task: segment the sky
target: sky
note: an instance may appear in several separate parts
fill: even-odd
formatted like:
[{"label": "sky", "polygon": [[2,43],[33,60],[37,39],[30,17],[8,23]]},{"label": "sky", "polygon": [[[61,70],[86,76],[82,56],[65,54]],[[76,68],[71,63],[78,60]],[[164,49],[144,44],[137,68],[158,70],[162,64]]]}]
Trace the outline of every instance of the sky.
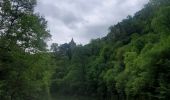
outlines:
[{"label": "sky", "polygon": [[76,43],[79,44],[85,44],[89,43],[91,39],[101,38],[102,37],[106,36],[109,30],[107,29],[112,25],[114,25],[124,19],[129,15],[133,16],[135,12],[136,12],[143,8],[144,6],[149,0],[38,0],[37,5],[35,9],[36,12],[41,13],[39,14],[45,17],[45,18],[48,22],[48,30],[50,30],[50,35],[51,33],[52,37],[48,44],[55,43],[61,44],[66,43],[68,43],[73,38]]}]

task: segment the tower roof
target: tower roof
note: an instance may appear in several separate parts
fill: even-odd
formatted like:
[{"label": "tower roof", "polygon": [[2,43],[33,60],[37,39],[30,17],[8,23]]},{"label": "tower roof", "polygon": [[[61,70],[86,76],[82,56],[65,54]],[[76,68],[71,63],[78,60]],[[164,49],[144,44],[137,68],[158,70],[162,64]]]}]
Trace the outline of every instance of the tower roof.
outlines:
[{"label": "tower roof", "polygon": [[71,42],[74,42],[75,43],[73,38],[72,37]]},{"label": "tower roof", "polygon": [[76,42],[75,44],[73,37],[69,43],[71,46],[76,46]]}]

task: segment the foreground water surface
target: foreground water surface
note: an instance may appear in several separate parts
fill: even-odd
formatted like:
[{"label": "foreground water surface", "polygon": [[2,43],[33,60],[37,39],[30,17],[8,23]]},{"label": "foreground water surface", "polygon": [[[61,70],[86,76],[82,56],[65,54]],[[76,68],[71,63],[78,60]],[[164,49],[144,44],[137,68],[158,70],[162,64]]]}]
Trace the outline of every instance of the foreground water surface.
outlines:
[{"label": "foreground water surface", "polygon": [[99,100],[96,98],[92,97],[78,96],[68,96],[60,95],[56,95],[58,96],[54,96],[53,95],[52,100]]}]

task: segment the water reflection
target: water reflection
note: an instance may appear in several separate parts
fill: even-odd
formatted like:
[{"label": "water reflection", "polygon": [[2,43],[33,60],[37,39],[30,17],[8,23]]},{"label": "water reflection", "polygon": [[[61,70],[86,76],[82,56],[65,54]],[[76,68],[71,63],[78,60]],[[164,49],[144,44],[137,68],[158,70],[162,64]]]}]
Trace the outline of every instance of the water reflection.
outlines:
[{"label": "water reflection", "polygon": [[99,100],[93,97],[92,97],[78,96],[68,96],[60,95],[56,95],[58,96],[53,96],[53,99],[51,100]]}]

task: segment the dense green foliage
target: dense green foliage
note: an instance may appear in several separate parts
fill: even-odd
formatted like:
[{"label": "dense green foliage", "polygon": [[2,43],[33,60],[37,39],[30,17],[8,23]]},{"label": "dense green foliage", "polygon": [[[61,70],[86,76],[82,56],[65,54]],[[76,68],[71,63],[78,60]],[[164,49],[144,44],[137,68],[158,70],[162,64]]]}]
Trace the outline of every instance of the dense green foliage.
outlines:
[{"label": "dense green foliage", "polygon": [[55,73],[52,78],[53,81],[51,87],[52,94],[63,93],[61,94],[80,95],[97,96],[102,99],[125,100],[168,100],[170,97],[170,32],[170,0],[151,0],[142,10],[136,13],[133,17],[129,16],[121,22],[115,25],[110,27],[110,31],[107,36],[100,39],[93,40],[88,44],[84,46],[78,45],[73,47],[69,44],[64,44],[59,46],[55,44],[52,45],[53,50],[55,55],[53,56],[56,60],[57,66]]},{"label": "dense green foliage", "polygon": [[45,19],[36,14],[34,14],[33,10],[36,3],[36,1],[34,0],[4,0],[0,1],[0,100],[47,100],[49,93],[50,78],[52,73],[52,60],[49,54],[45,53],[45,48],[46,44],[45,41],[50,35],[48,31],[46,29],[46,23]]},{"label": "dense green foliage", "polygon": [[36,4],[36,0],[1,0],[0,3],[0,100],[46,100],[50,99],[50,94],[55,95],[67,95],[72,95],[76,97],[87,96],[97,97],[102,100],[169,100],[170,96],[170,0],[152,0],[141,10],[133,16],[129,16],[117,24],[110,27],[108,35],[100,39],[94,39],[88,44],[83,46],[81,45],[76,45],[73,38],[70,43],[67,43],[60,45],[54,42],[51,46],[51,52],[47,52],[46,47],[46,41],[50,36],[50,35],[47,29],[47,23],[44,18],[39,15],[34,13],[34,7]]}]

